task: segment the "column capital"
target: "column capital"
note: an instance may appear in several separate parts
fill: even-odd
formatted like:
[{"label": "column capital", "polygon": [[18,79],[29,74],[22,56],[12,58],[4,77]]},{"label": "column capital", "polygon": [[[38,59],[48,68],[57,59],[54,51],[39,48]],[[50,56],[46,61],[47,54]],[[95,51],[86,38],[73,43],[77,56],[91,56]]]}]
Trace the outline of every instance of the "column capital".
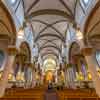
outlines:
[{"label": "column capital", "polygon": [[88,56],[92,55],[93,51],[94,51],[93,48],[89,47],[85,47],[87,48],[83,48],[82,47],[81,52],[84,56]]},{"label": "column capital", "polygon": [[11,55],[16,55],[18,51],[16,47],[17,46],[9,45],[7,49],[8,54]]}]

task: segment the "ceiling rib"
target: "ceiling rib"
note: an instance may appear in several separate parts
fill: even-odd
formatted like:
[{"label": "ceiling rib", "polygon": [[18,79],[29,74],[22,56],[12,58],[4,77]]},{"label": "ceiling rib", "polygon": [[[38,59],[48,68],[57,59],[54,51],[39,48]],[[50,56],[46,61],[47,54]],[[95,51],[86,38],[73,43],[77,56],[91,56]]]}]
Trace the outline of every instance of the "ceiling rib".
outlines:
[{"label": "ceiling rib", "polygon": [[[74,22],[75,18],[75,13],[76,7],[78,0],[72,0],[72,5],[68,5],[70,4],[63,0],[59,0],[55,1],[60,3],[60,5],[65,9],[63,10],[59,9],[61,8],[56,9],[55,5],[53,10],[52,3],[50,0],[51,4],[51,8],[49,9],[46,8],[46,6],[43,7],[44,9],[41,8],[43,4],[44,3],[40,2],[42,0],[32,0],[29,4],[29,6],[26,1],[22,0],[25,4],[27,7],[25,8],[27,8],[25,12],[26,16],[25,17],[27,21],[31,22],[32,26],[31,24],[32,29],[34,32],[33,32],[35,35],[33,36],[36,36],[34,42],[38,44],[36,45],[39,45],[39,51],[43,57],[47,55],[48,56],[50,54],[56,56],[58,60],[58,56],[60,52],[61,54],[61,50],[60,46],[64,41],[65,43],[65,39],[66,35],[64,29],[63,30],[62,29],[63,26],[62,25],[64,25],[68,26],[68,23],[73,23],[74,25],[75,21]],[[35,32],[36,31],[34,30],[33,29],[35,24],[33,23],[35,22],[39,22],[39,25],[43,24],[42,25],[42,29],[37,30],[40,32],[36,33]],[[49,18],[51,22],[51,20],[54,21],[50,18],[49,17],[49,15],[56,16],[54,15],[59,16],[57,17],[58,21],[51,23],[49,22]],[[34,9],[33,8],[38,4],[40,4],[40,10],[34,11]],[[43,17],[46,17],[47,14],[48,22],[42,21],[41,17],[43,14]],[[33,20],[36,18],[38,18],[38,16],[40,20]],[[75,5],[71,10],[71,8],[73,4]],[[45,5],[48,1],[45,0],[45,4],[44,2]],[[62,17],[60,19],[59,21],[59,17]],[[62,26],[62,27],[61,27],[58,26],[60,25]],[[50,31],[53,31],[53,33],[51,32],[49,32]],[[59,29],[60,27],[61,29],[62,31]],[[45,34],[45,31],[48,31],[48,32],[46,32]],[[62,23],[65,22],[67,23]],[[68,28],[67,26],[67,28],[66,31]],[[37,27],[39,27],[38,25]],[[64,19],[66,20],[63,20]],[[58,41],[55,41],[56,40]]]},{"label": "ceiling rib", "polygon": [[47,26],[45,27],[41,30],[40,31],[37,36],[37,37],[44,31],[48,28],[50,27],[51,28],[57,32],[60,36],[64,38],[61,32],[59,31],[54,27],[52,26],[58,23],[65,22],[68,20],[60,20],[55,22],[51,24],[49,24],[43,21],[39,20],[32,20],[32,22],[38,22],[43,24]]},{"label": "ceiling rib", "polygon": [[40,39],[40,41],[44,40],[42,41],[48,41],[49,40],[53,42],[53,41],[58,40],[60,39],[55,38],[53,39]]},{"label": "ceiling rib", "polygon": [[40,0],[35,0],[30,6],[27,10],[26,13],[28,14],[31,10]]},{"label": "ceiling rib", "polygon": [[53,48],[57,50],[58,52],[59,50],[59,54],[61,52],[60,48],[53,45],[45,45],[47,46],[43,46],[39,48],[39,52],[42,50],[46,48]]},{"label": "ceiling rib", "polygon": [[25,4],[23,0],[22,1],[23,8],[24,14],[25,17],[26,15],[25,8]]},{"label": "ceiling rib", "polygon": [[55,37],[61,40],[63,41],[61,42],[65,42],[65,40],[63,38],[56,34],[46,33],[41,35],[40,36],[35,38],[34,42],[38,41],[40,38],[48,36]]},{"label": "ceiling rib", "polygon": [[57,54],[53,52],[46,52],[48,53],[43,53],[41,56],[42,58],[47,55],[53,55],[57,58],[58,58],[58,54]]},{"label": "ceiling rib", "polygon": [[62,16],[62,17],[70,20],[70,22],[73,22],[74,20],[73,16],[70,15],[66,12],[60,10],[54,9],[43,9],[33,12],[25,17],[27,17],[27,19],[32,19],[34,17],[42,15],[55,15]]},{"label": "ceiling rib", "polygon": [[52,45],[57,46],[56,43],[55,43],[51,40],[46,40],[42,45],[44,46],[48,44],[49,43],[54,44]]},{"label": "ceiling rib", "polygon": [[68,6],[63,0],[59,0],[62,5],[68,10],[72,17],[73,16],[74,17],[72,12],[70,8]]},{"label": "ceiling rib", "polygon": [[74,10],[74,20],[75,18],[76,14],[75,16],[76,12],[76,8],[78,0],[76,0]]}]

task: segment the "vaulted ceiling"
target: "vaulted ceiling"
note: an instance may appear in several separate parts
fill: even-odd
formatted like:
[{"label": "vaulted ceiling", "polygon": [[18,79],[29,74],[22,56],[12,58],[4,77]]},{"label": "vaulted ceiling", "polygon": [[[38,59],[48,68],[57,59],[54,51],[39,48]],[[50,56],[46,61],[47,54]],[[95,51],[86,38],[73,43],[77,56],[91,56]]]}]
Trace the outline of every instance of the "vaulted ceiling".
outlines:
[{"label": "vaulted ceiling", "polygon": [[61,52],[61,47],[64,43],[66,38],[66,32],[68,28],[69,24],[70,23],[74,23],[75,15],[75,11],[76,5],[78,0],[23,0],[24,12],[26,20],[31,23],[31,24],[33,31],[35,39],[34,42],[38,45],[39,49],[39,51],[42,57],[54,56],[58,57]]}]

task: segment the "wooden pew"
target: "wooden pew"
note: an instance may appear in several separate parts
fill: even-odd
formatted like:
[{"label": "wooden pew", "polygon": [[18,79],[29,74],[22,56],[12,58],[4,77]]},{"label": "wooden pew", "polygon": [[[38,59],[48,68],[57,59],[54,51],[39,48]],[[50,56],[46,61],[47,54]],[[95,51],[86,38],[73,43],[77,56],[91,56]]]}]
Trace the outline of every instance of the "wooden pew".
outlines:
[{"label": "wooden pew", "polygon": [[[36,88],[32,88],[28,89],[20,88],[15,88],[7,89],[5,94],[3,98],[0,99],[2,100],[12,100],[10,99],[14,100],[12,99],[17,100],[44,100],[45,88],[41,88],[40,87]],[[71,89],[64,89],[62,90],[56,90],[57,93],[59,97],[59,100],[99,100],[98,95],[97,97],[96,93],[94,89],[75,89],[77,90]]]}]

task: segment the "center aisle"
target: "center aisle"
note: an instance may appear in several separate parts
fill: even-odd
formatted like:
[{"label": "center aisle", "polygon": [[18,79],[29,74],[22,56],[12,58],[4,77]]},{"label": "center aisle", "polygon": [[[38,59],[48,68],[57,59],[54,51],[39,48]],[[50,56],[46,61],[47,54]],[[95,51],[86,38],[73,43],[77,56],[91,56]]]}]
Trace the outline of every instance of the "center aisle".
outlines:
[{"label": "center aisle", "polygon": [[44,96],[44,100],[59,100],[58,97],[59,99],[57,92],[53,89],[48,89],[47,91],[46,89]]}]

